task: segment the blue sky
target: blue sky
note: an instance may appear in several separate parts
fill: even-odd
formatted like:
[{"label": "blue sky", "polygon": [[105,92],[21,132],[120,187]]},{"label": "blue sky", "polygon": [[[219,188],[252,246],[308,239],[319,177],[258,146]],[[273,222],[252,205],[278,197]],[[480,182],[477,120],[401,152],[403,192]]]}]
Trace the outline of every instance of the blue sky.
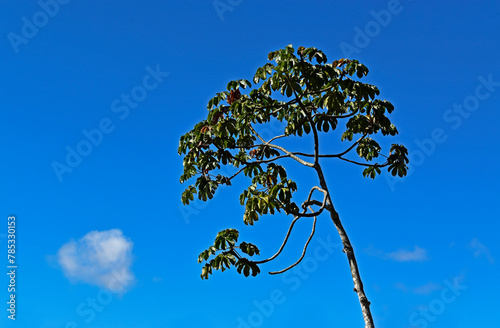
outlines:
[{"label": "blue sky", "polygon": [[[283,258],[262,267],[264,273],[255,278],[244,278],[233,270],[215,274],[207,281],[200,280],[201,265],[195,262],[199,253],[212,243],[217,231],[230,227],[239,228],[243,239],[259,245],[264,256],[275,253],[291,219],[279,217],[262,219],[252,228],[242,223],[242,210],[237,200],[244,183],[221,189],[211,202],[180,206],[182,160],[177,154],[178,138],[206,115],[206,102],[232,79],[253,77],[256,69],[267,61],[267,53],[291,44],[317,47],[326,53],[330,61],[344,57],[357,58],[371,70],[365,81],[378,85],[382,97],[391,101],[396,109],[392,117],[401,133],[393,141],[405,144],[410,151],[411,175],[400,181],[382,175],[374,181],[362,178],[360,168],[334,162],[323,163],[336,206],[354,246],[377,327],[494,327],[497,317],[491,306],[500,290],[498,283],[499,176],[497,172],[500,111],[499,21],[500,5],[497,1],[367,1],[345,2],[319,1],[108,1],[96,4],[87,1],[49,0],[16,2],[3,0],[0,16],[1,153],[0,214],[6,222],[0,237],[6,257],[7,216],[17,216],[17,322],[8,319],[4,308],[0,321],[2,326],[57,328],[92,327],[100,328],[213,327],[362,327],[362,320],[346,259],[333,226],[327,217],[321,217],[305,263],[285,276],[272,276],[265,273],[285,267],[296,260],[310,229],[308,222],[300,223]],[[8,297],[6,275],[0,293],[5,308]],[[119,272],[124,277],[118,285],[110,279]]]}]

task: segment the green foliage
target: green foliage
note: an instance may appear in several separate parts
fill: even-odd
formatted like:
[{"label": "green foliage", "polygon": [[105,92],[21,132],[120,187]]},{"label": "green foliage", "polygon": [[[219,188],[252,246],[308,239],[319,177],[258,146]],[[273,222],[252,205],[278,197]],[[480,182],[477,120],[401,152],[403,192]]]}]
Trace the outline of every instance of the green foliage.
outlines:
[{"label": "green foliage", "polygon": [[[243,242],[238,246],[235,245],[238,239],[239,234],[237,230],[233,229],[227,229],[218,233],[214,241],[214,245],[205,250],[199,255],[198,260],[199,264],[205,261],[208,261],[202,269],[201,279],[208,279],[208,275],[212,274],[212,269],[224,271],[232,265],[236,267],[238,273],[242,273],[246,276],[253,275],[251,276],[256,276],[260,271],[259,267],[254,263],[245,258],[241,257],[237,251],[237,247],[244,253],[251,256],[260,254],[259,249],[254,245],[249,243]],[[210,257],[215,255],[211,260]]]},{"label": "green foliage", "polygon": [[[274,120],[285,123],[283,134],[273,139],[312,134],[317,135],[338,130],[342,131],[340,141],[347,143],[346,151],[336,154],[320,154],[324,157],[344,160],[363,167],[362,175],[374,179],[385,166],[392,175],[405,176],[407,172],[408,152],[403,145],[392,144],[388,156],[381,154],[382,148],[372,135],[393,136],[399,132],[387,116],[395,109],[389,101],[375,98],[381,93],[377,87],[360,81],[368,72],[368,68],[356,60],[342,59],[329,63],[325,54],[316,48],[299,47],[297,51],[290,45],[267,55],[270,62],[258,68],[253,78],[254,86],[247,80],[242,79],[228,82],[226,89],[209,100],[207,118],[195,125],[193,129],[181,137],[178,151],[184,158],[183,162],[184,170],[180,178],[181,184],[195,177],[194,182],[182,194],[182,204],[189,204],[196,196],[201,200],[212,199],[218,187],[222,185],[231,185],[232,179],[241,174],[249,178],[252,184],[240,194],[240,202],[245,208],[243,219],[245,224],[252,225],[263,215],[279,212],[295,215],[300,211],[292,196],[297,189],[296,183],[288,177],[284,167],[276,163],[279,159],[294,156],[304,160],[314,159],[313,167],[319,166],[319,154],[291,153],[260,137],[253,127]],[[214,268],[223,271],[233,265],[240,273],[256,275],[259,271],[257,266],[251,261],[237,256],[235,243],[238,236],[237,231],[229,229],[218,234],[214,245],[200,255],[199,262],[207,261],[210,256],[221,250],[216,257],[208,262],[203,269],[202,278],[207,278]],[[259,254],[258,249],[243,243],[238,247],[247,255]],[[219,173],[221,166],[234,166],[234,175],[226,176]],[[358,156],[358,160],[350,158],[352,149]],[[385,161],[379,163],[373,162],[381,156]]]}]

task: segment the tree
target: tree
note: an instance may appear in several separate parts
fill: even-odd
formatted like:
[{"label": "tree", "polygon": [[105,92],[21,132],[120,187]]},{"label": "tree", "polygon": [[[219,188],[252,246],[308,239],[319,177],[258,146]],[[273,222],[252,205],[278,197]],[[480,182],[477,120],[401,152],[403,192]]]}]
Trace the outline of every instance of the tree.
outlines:
[{"label": "tree", "polygon": [[[320,162],[334,159],[348,162],[363,168],[362,175],[374,179],[385,167],[394,176],[405,177],[407,170],[407,150],[403,145],[392,144],[387,155],[381,153],[382,147],[371,137],[379,133],[383,136],[395,136],[398,132],[387,116],[395,109],[389,101],[376,99],[380,92],[376,86],[360,82],[361,78],[368,74],[368,68],[356,60],[342,59],[328,63],[326,55],[319,49],[299,47],[297,51],[291,45],[268,54],[269,62],[257,69],[253,80],[256,85],[253,89],[250,81],[242,79],[228,82],[227,90],[219,93],[208,102],[208,117],[180,138],[179,154],[184,156],[181,183],[195,177],[195,182],[182,193],[182,202],[187,205],[197,195],[201,201],[211,199],[220,185],[231,185],[232,180],[242,174],[251,180],[249,187],[240,194],[240,202],[245,208],[243,219],[245,224],[252,225],[263,215],[279,212],[294,217],[282,244],[276,254],[265,260],[249,259],[255,255],[260,255],[260,249],[255,245],[244,241],[237,245],[239,233],[236,229],[226,229],[217,234],[214,244],[200,254],[197,261],[205,263],[201,275],[202,279],[207,279],[214,269],[224,271],[234,265],[238,273],[255,276],[260,272],[260,265],[275,259],[282,251],[286,244],[295,223],[302,218],[312,218],[312,231],[297,262],[282,270],[269,273],[274,274],[283,273],[300,263],[314,234],[317,217],[324,212],[328,213],[339,235],[350,266],[355,291],[359,299],[366,327],[374,327],[369,302],[365,294],[353,249],[336,210]],[[284,159],[293,159],[305,167],[314,170],[319,183],[310,190],[308,196],[299,207],[292,197],[298,188],[296,183],[288,177],[287,172],[281,164]],[[348,142],[342,152],[324,154],[320,152],[320,135],[337,130],[341,132],[341,142]],[[279,139],[305,136],[312,135],[312,149],[310,153],[292,151],[278,144]],[[283,133],[266,140],[257,132],[256,126],[267,123],[276,119],[285,125]],[[221,175],[220,166],[234,166],[234,175]],[[360,159],[353,159],[354,149]],[[248,88],[252,91],[241,93]]]}]

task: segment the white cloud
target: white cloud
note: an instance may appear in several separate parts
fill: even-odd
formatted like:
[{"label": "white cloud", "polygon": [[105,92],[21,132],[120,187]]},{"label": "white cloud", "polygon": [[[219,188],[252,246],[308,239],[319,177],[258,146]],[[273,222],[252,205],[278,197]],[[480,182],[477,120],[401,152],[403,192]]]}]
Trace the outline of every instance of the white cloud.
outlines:
[{"label": "white cloud", "polygon": [[416,245],[413,251],[403,250],[399,250],[394,252],[388,253],[385,254],[388,259],[391,259],[399,262],[418,261],[425,261],[428,259],[426,250],[417,246]]},{"label": "white cloud", "polygon": [[473,238],[475,239],[472,239],[468,246],[474,251],[474,257],[485,257],[492,265],[495,261],[495,260],[491,254],[490,250],[484,245],[483,244],[479,242],[477,238]]},{"label": "white cloud", "polygon": [[371,247],[365,250],[366,253],[372,256],[378,257],[387,260],[387,259],[394,260],[400,262],[420,261],[424,261],[428,260],[427,252],[425,249],[415,246],[414,250],[406,250],[402,249],[392,252],[383,252],[385,251],[375,249]]},{"label": "white cloud", "polygon": [[78,241],[72,240],[63,245],[59,250],[57,256],[58,262],[66,276],[72,281],[79,281],[105,288],[117,293],[121,293],[125,292],[135,279],[133,274],[130,269],[132,262],[132,253],[133,243],[123,235],[122,231],[118,229],[113,229],[106,231],[92,231],[88,233]]},{"label": "white cloud", "polygon": [[415,294],[424,295],[428,295],[435,291],[440,290],[443,288],[442,286],[436,283],[432,282],[429,282],[425,284],[417,287],[413,289],[413,291]]},{"label": "white cloud", "polygon": [[423,285],[413,288],[411,288],[402,283],[398,282],[394,284],[394,287],[404,292],[405,293],[410,293],[420,295],[429,295],[436,291],[443,289],[443,286],[439,284],[433,282],[429,282]]}]

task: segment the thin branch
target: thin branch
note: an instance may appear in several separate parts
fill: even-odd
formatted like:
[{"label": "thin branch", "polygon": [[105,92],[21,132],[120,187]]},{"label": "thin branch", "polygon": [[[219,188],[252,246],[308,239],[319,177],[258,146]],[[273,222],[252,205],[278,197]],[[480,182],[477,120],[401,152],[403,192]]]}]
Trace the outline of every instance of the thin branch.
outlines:
[{"label": "thin branch", "polygon": [[[296,155],[309,157],[313,157],[315,156],[314,154],[310,154],[301,152],[293,152],[292,154]],[[334,154],[318,154],[318,157],[336,157],[336,155]]]},{"label": "thin branch", "polygon": [[[326,191],[316,186],[312,188],[306,201],[303,202],[302,207],[305,211],[306,210],[306,206],[313,205],[319,205],[320,209],[316,212],[312,211],[312,213],[305,213],[307,212],[299,213],[285,210],[285,205],[283,204],[278,200],[276,200],[279,204],[285,211],[286,215],[293,215],[299,217],[312,217],[317,216],[321,214],[325,208],[327,204],[327,195]],[[310,200],[312,193],[314,190],[318,190],[324,193],[324,198],[322,204],[318,201],[313,200],[313,201]]]},{"label": "thin branch", "polygon": [[380,156],[387,158],[389,157],[381,153],[379,153],[379,157]]},{"label": "thin branch", "polygon": [[348,114],[342,115],[331,115],[323,113],[317,113],[313,115],[313,117],[318,116],[322,116],[333,119],[339,119],[348,118],[352,116],[353,116],[359,112],[357,110]]},{"label": "thin branch", "polygon": [[230,245],[230,250],[222,253],[229,253],[233,255],[238,259],[241,260],[242,258],[242,256],[238,253],[236,249],[237,247],[238,246]]},{"label": "thin branch", "polygon": [[314,137],[314,162],[315,166],[318,166],[319,164],[319,139],[317,130],[315,125],[310,115],[308,115],[308,119],[312,129]]},{"label": "thin branch", "polygon": [[277,139],[284,137],[286,137],[286,135],[284,134],[282,135],[276,136],[271,139],[268,141],[269,143]]},{"label": "thin branch", "polygon": [[[322,203],[316,200],[311,200],[308,204],[315,205],[321,206],[322,204]],[[328,201],[327,199],[327,204],[325,205],[325,209],[329,211],[330,212],[334,211],[334,209],[329,203],[328,205]]]},{"label": "thin branch", "polygon": [[312,213],[304,213],[300,214],[301,216],[306,217],[311,217],[320,215],[324,209],[327,204],[327,191],[324,190],[317,186],[314,186],[310,191],[307,200],[302,204],[302,208],[306,211],[308,206],[316,204],[311,202],[311,198],[314,191],[315,190],[317,190],[323,193],[324,195],[323,201],[320,205],[320,209],[316,212],[315,212],[309,207]]},{"label": "thin branch", "polygon": [[[309,244],[315,232],[315,229],[317,218],[315,215],[314,219],[311,233],[305,245],[301,256],[295,263],[284,269],[279,271],[270,272],[268,273],[273,275],[276,274],[280,274],[285,272],[289,270],[299,264],[303,259],[307,250]],[[310,207],[309,208],[312,212],[312,210]]]},{"label": "thin branch", "polygon": [[238,161],[243,164],[246,165],[253,165],[258,164],[267,163],[283,158],[291,157],[288,155],[280,155],[275,157],[267,159],[258,160],[251,162],[250,162],[243,160],[237,159],[233,156],[231,156],[232,159]]},{"label": "thin branch", "polygon": [[[277,252],[271,257],[267,259],[259,261],[251,261],[257,264],[260,264],[268,262],[274,259],[281,253],[285,246],[287,242],[293,228],[293,227],[299,218],[311,216],[311,215],[306,213],[308,208],[305,208],[308,204],[321,206],[321,208],[318,212],[314,212],[310,206],[308,207],[314,215],[314,220],[316,220],[316,216],[320,214],[327,205],[327,195],[326,191],[322,189],[315,185],[310,191],[307,199],[303,204],[304,209],[303,212],[297,215],[292,222],[288,230],[284,240],[281,246]],[[318,201],[314,200],[310,201],[313,193],[315,189],[324,193],[324,199],[322,204]]]},{"label": "thin branch", "polygon": [[[283,104],[275,105],[258,106],[252,107],[248,107],[254,110],[265,109],[272,108],[277,109],[295,104],[297,103],[297,99],[293,99],[288,102],[284,102]],[[304,92],[303,95],[305,97],[312,95],[320,94],[324,92],[328,91],[333,88],[334,88],[334,86],[330,86],[323,89],[317,90],[313,90],[309,92]]]},{"label": "thin branch", "polygon": [[230,177],[229,176],[229,180],[231,180],[239,174],[246,168],[244,167],[243,167]]},{"label": "thin branch", "polygon": [[281,246],[277,252],[271,257],[267,259],[259,261],[251,261],[256,264],[260,264],[268,262],[274,259],[281,253],[285,246],[287,242],[294,225],[295,225],[296,221],[300,219],[302,217],[298,216],[292,221],[292,222],[290,226],[283,242]]},{"label": "thin branch", "polygon": [[262,160],[260,160],[252,162],[247,162],[245,163],[251,164],[255,164],[268,163],[277,160],[277,159],[291,157],[288,155],[280,155],[273,158]]},{"label": "thin branch", "polygon": [[379,164],[375,163],[375,164],[362,163],[347,159],[342,157],[337,157],[340,159],[354,164],[367,167],[371,167],[375,166],[380,167],[384,167],[390,164],[390,163],[387,162],[383,164]]},{"label": "thin branch", "polygon": [[254,144],[256,145],[240,146],[234,146],[228,149],[243,149],[247,150],[249,149],[259,147],[264,145],[262,144]]},{"label": "thin branch", "polygon": [[281,107],[285,107],[293,104],[297,101],[294,99],[288,102],[285,102],[281,104],[275,105],[268,105],[262,106],[248,107],[254,110],[267,109],[274,108],[272,109],[277,109],[277,110],[281,108]]},{"label": "thin branch", "polygon": [[290,157],[294,159],[300,163],[306,166],[310,167],[314,167],[314,164],[310,163],[299,158],[292,153],[288,151],[284,148],[283,147],[271,144],[270,143],[265,141],[255,130],[250,124],[249,127],[252,131],[265,145],[270,147],[273,148],[278,149],[282,151]]},{"label": "thin branch", "polygon": [[292,83],[288,74],[285,74],[286,77],[295,97],[296,98],[299,105],[303,111],[306,118],[309,122],[313,131],[314,139],[314,166],[317,166],[319,162],[318,160],[319,150],[319,143],[318,134],[313,121],[310,114],[302,102],[301,99],[303,95],[299,96],[296,90],[293,88]]},{"label": "thin branch", "polygon": [[[366,132],[362,137],[352,144],[348,149],[343,152],[336,154],[318,154],[317,157],[328,158],[339,158],[343,159],[341,157],[353,149],[362,139],[366,137]],[[300,152],[294,152],[291,154],[296,155],[308,157],[315,157],[315,154],[311,154]]]},{"label": "thin branch", "polygon": [[[246,166],[243,167],[230,177],[229,176],[229,180],[231,180],[243,171],[248,165],[252,165],[257,164],[268,163],[277,160],[281,158],[285,158],[290,157],[287,155],[282,155],[269,159],[251,162],[242,161],[238,160],[239,161]],[[235,159],[232,155],[231,157],[234,159]]]},{"label": "thin branch", "polygon": [[350,151],[364,139],[367,135],[367,133],[364,133],[362,137],[361,137],[355,142],[345,151],[341,153],[337,154],[336,158],[337,157],[340,157],[344,155]]},{"label": "thin branch", "polygon": [[[258,160],[251,162],[246,161],[235,158],[233,154],[229,153],[231,158],[232,159],[237,161],[245,165],[254,164],[258,164],[271,162],[281,158],[290,157],[289,155],[280,155],[273,158],[262,160]],[[258,144],[260,145],[255,145],[247,147],[244,147],[240,146],[239,148],[245,149],[250,148],[265,146],[268,146],[265,144]],[[220,151],[224,151],[223,147],[217,146],[215,147]]]}]

